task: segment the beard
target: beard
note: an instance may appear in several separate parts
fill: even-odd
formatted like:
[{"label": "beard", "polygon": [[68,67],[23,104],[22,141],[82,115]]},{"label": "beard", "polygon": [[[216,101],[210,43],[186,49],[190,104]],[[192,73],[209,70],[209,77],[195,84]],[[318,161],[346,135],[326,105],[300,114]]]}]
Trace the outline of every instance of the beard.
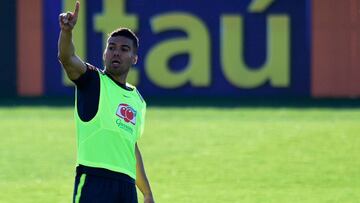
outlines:
[{"label": "beard", "polygon": [[130,65],[122,64],[111,64],[111,63],[107,65],[105,69],[107,72],[112,74],[113,75],[123,75],[128,73],[130,69]]}]

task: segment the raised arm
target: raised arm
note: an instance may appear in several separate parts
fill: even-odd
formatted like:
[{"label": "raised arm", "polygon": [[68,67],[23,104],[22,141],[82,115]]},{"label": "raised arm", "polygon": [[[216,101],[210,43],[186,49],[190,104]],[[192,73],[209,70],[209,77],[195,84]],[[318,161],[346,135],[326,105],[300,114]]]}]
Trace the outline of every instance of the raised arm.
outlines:
[{"label": "raised arm", "polygon": [[69,79],[74,80],[78,79],[82,74],[86,72],[86,66],[82,60],[75,54],[75,48],[72,39],[72,31],[77,21],[80,6],[80,2],[77,0],[75,7],[75,11],[71,12],[61,13],[59,16],[59,23],[61,29],[58,42],[58,57],[63,66],[64,69]]},{"label": "raised arm", "polygon": [[146,175],[143,163],[141,153],[136,143],[135,147],[136,161],[136,184],[137,186],[143,194],[144,198],[144,203],[155,203],[150,186],[149,182]]}]

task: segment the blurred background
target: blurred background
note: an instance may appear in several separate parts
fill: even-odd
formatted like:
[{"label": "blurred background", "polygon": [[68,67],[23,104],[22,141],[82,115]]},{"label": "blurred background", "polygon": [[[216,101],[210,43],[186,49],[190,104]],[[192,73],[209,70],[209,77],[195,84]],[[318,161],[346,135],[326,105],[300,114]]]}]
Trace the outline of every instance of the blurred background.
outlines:
[{"label": "blurred background", "polygon": [[[360,0],[225,0],[219,1],[197,0],[81,0],[79,17],[73,36],[76,52],[83,60],[98,67],[103,68],[102,56],[108,33],[119,27],[129,27],[140,37],[139,60],[128,76],[128,82],[138,87],[148,104],[145,132],[140,142],[146,168],[157,202],[329,202],[359,202],[360,196],[360,67]],[[1,0],[0,5],[0,22],[2,45],[0,55],[0,202],[71,202],[76,152],[75,126],[73,120],[74,86],[65,76],[57,59],[57,43],[59,32],[58,16],[61,12],[74,11],[75,0]]]},{"label": "blurred background", "polygon": [[[83,0],[81,4],[80,17],[74,32],[74,40],[77,54],[86,61],[102,69],[102,54],[108,33],[121,26],[129,27],[139,35],[140,41],[139,62],[129,76],[129,82],[137,86],[145,97],[158,96],[169,98],[199,96],[249,98],[259,97],[304,98],[358,98],[360,94],[360,60],[358,56],[360,48],[359,29],[360,17],[358,0],[337,1],[333,0],[272,0],[214,1],[209,5],[208,1],[180,1],[109,0],[99,1]],[[74,1],[35,0],[31,1],[21,0],[3,0],[0,7],[3,18],[1,22],[3,46],[0,57],[1,72],[0,85],[2,89],[0,97],[14,97],[73,96],[73,86],[64,76],[57,58],[57,41],[59,32],[58,15],[61,11],[73,11]]]}]

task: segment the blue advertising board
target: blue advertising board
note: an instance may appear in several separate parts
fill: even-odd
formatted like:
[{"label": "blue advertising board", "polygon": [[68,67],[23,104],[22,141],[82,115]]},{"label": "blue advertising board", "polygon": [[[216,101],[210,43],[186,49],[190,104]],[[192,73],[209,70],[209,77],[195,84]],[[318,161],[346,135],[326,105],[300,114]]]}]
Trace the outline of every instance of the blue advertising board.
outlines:
[{"label": "blue advertising board", "polygon": [[[137,33],[140,39],[139,56],[138,64],[133,68],[128,77],[128,82],[137,86],[144,96],[249,96],[310,96],[310,9],[308,0],[248,0],[236,1],[232,0],[212,1],[199,0],[195,1],[185,0],[154,0],[150,1],[142,0],[81,0],[80,15],[73,37],[77,54],[84,60],[100,68],[103,66],[102,57],[108,33],[119,27],[128,27]],[[73,95],[73,89],[65,79],[57,58],[57,43],[59,32],[58,16],[62,11],[73,10],[76,1],[70,0],[57,1],[51,0],[44,0],[45,89],[46,95]]]}]

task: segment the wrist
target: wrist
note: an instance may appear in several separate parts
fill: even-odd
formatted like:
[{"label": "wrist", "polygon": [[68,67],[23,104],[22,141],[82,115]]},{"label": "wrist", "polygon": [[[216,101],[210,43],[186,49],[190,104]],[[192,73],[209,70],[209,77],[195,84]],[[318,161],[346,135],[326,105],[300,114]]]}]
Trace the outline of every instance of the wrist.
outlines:
[{"label": "wrist", "polygon": [[72,35],[72,29],[65,29],[67,28],[63,29],[65,28],[61,29],[62,34],[65,35]]},{"label": "wrist", "polygon": [[151,192],[149,193],[143,194],[144,198],[153,198],[153,194]]}]

